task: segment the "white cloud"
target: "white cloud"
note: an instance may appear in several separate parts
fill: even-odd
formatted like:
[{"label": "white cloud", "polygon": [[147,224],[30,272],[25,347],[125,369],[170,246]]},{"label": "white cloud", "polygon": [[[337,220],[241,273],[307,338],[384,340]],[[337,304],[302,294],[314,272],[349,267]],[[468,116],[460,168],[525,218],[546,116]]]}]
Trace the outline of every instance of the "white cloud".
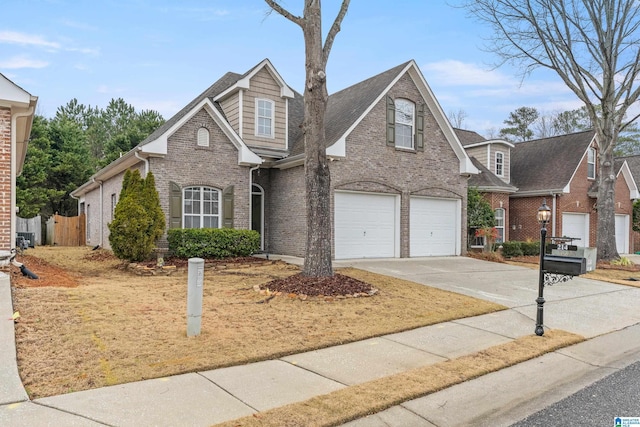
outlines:
[{"label": "white cloud", "polygon": [[481,67],[476,64],[453,60],[444,60],[425,64],[421,67],[425,76],[428,81],[441,86],[501,86],[514,83],[513,79],[496,70],[488,70]]},{"label": "white cloud", "polygon": [[77,52],[85,54],[95,55],[99,55],[100,51],[99,49],[89,48],[67,48],[64,50],[71,52]]},{"label": "white cloud", "polygon": [[28,34],[11,31],[0,31],[0,43],[14,44],[25,45],[29,45],[56,49],[60,49],[60,43],[48,41],[41,36]]},{"label": "white cloud", "polygon": [[45,61],[31,59],[23,55],[19,56],[15,56],[6,60],[0,62],[0,68],[10,69],[33,68],[42,68],[46,67],[50,64]]}]

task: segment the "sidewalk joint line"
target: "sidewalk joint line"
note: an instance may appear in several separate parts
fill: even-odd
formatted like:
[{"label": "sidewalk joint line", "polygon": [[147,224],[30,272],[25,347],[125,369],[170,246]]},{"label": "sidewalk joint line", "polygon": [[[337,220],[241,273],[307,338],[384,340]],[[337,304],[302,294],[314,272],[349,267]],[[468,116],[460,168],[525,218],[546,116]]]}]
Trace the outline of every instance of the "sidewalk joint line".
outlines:
[{"label": "sidewalk joint line", "polygon": [[65,409],[59,408],[45,404],[41,402],[34,400],[30,402],[36,405],[64,413],[71,415],[89,420],[105,426],[112,427],[117,427],[116,425],[112,425],[102,421],[80,414]]},{"label": "sidewalk joint line", "polygon": [[326,376],[318,372],[316,372],[310,369],[303,366],[298,365],[288,361],[280,358],[281,359],[275,359],[273,360],[278,360],[288,364],[292,366],[303,370],[314,374],[322,378],[332,381],[345,387],[350,387],[354,385],[347,384],[335,379]]},{"label": "sidewalk joint line", "polygon": [[258,413],[261,412],[261,411],[254,407],[249,404],[240,398],[236,396],[228,390],[219,384],[212,380],[207,377],[200,372],[196,372],[197,375],[199,375],[209,382],[222,390],[230,396]]}]

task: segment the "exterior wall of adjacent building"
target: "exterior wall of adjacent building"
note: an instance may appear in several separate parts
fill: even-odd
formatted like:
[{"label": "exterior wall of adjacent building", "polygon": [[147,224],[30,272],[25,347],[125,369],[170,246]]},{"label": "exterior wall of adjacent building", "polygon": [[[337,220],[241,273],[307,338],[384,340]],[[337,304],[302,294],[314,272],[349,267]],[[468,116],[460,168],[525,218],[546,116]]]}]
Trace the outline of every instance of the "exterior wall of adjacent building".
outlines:
[{"label": "exterior wall of adjacent building", "polygon": [[11,201],[12,200],[11,169],[11,135],[12,131],[11,124],[11,108],[0,107],[0,250],[10,250],[14,245],[11,233],[11,224],[13,208]]},{"label": "exterior wall of adjacent building", "polygon": [[504,209],[504,225],[503,223],[504,230],[503,241],[507,241],[510,240],[510,223],[509,221],[510,203],[509,193],[483,193],[483,197],[488,201],[495,213],[496,209]]}]

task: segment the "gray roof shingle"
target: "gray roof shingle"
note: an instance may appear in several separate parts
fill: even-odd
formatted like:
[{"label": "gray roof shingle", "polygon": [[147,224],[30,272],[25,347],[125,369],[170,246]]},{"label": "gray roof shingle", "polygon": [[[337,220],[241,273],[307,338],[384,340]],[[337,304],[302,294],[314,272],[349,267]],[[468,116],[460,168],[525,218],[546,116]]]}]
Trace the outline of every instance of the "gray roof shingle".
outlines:
[{"label": "gray roof shingle", "polygon": [[474,157],[470,157],[473,164],[479,171],[480,173],[471,176],[468,182],[470,187],[477,187],[483,191],[488,192],[513,193],[517,191],[518,189],[512,185],[506,183],[488,169],[479,161]]},{"label": "gray roof shingle", "polygon": [[488,140],[476,132],[468,130],[457,128],[453,128],[458,138],[463,146],[466,147],[466,146],[481,142],[485,142]]},{"label": "gray roof shingle", "polygon": [[[362,115],[390,84],[407,65],[410,60],[391,69],[344,89],[329,96],[327,106],[325,120],[325,131],[326,145],[329,146],[336,142]],[[304,150],[304,143],[301,137],[296,140],[290,139],[290,141],[295,141],[291,149],[291,155],[303,154]]]},{"label": "gray roof shingle", "polygon": [[511,181],[521,192],[555,190],[563,189],[569,182],[595,135],[594,130],[590,130],[571,134],[517,143],[511,150]]}]

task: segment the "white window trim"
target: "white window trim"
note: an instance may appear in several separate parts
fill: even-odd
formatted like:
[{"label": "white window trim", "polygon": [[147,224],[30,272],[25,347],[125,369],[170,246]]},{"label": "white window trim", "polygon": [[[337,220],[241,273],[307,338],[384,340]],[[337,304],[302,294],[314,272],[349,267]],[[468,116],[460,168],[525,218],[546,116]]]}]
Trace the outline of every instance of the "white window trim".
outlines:
[{"label": "white window trim", "polygon": [[[210,145],[210,134],[209,130],[205,127],[200,127],[197,132],[197,146],[202,147],[209,147]],[[201,135],[203,136],[201,139]]]},{"label": "white window trim", "polygon": [[[255,98],[255,136],[265,138],[275,138],[275,103],[273,100],[262,98]],[[259,118],[262,116],[259,116],[259,104],[261,101],[269,103],[271,106],[271,117],[264,117],[270,119],[271,123],[270,134],[263,134],[259,133]]]},{"label": "white window trim", "polygon": [[[502,230],[502,237],[504,243],[505,231],[506,227],[505,226],[505,222],[506,210],[503,208],[498,208],[494,210],[494,215],[496,219],[496,224],[495,228],[498,230]],[[498,216],[495,214],[499,211],[503,212],[502,213],[502,226],[498,225],[497,222]]]},{"label": "white window trim", "polygon": [[[496,175],[500,177],[504,177],[505,175],[504,171],[505,171],[504,153],[499,151],[495,153],[495,167]],[[501,161],[500,163],[501,169],[500,173],[498,173],[498,159],[499,157]]]},{"label": "white window trim", "polygon": [[[181,223],[182,228],[185,228],[185,219],[187,215],[191,217],[198,216],[200,219],[200,229],[205,228],[203,225],[204,223],[203,218],[208,217],[217,217],[217,228],[221,228],[221,217],[220,213],[222,209],[222,195],[220,190],[216,188],[205,186],[190,186],[182,189],[182,219],[181,217],[182,225]],[[187,190],[195,189],[196,188],[200,189],[200,207],[199,214],[187,214],[185,207],[185,201],[186,199],[185,194]],[[212,190],[216,192],[218,196],[218,205],[217,214],[212,214],[204,215],[204,204],[203,189],[207,189]]]},{"label": "white window trim", "polygon": [[411,146],[404,146],[398,145],[398,138],[397,132],[394,138],[395,142],[395,147],[398,149],[411,150],[415,149],[416,110],[416,106],[414,102],[408,99],[403,98],[399,98],[394,100],[394,105],[397,111],[397,106],[398,102],[405,102],[411,105],[412,111],[412,118],[411,123],[402,123],[397,120],[397,113],[396,114],[395,119],[395,123],[396,133],[399,124],[407,126],[411,126]]},{"label": "white window trim", "polygon": [[[592,180],[596,179],[596,153],[595,148],[591,147],[588,149],[587,156],[587,178]],[[589,165],[593,164],[593,176],[590,175],[589,170]],[[592,152],[593,154],[593,161],[589,161],[589,156]]]}]

